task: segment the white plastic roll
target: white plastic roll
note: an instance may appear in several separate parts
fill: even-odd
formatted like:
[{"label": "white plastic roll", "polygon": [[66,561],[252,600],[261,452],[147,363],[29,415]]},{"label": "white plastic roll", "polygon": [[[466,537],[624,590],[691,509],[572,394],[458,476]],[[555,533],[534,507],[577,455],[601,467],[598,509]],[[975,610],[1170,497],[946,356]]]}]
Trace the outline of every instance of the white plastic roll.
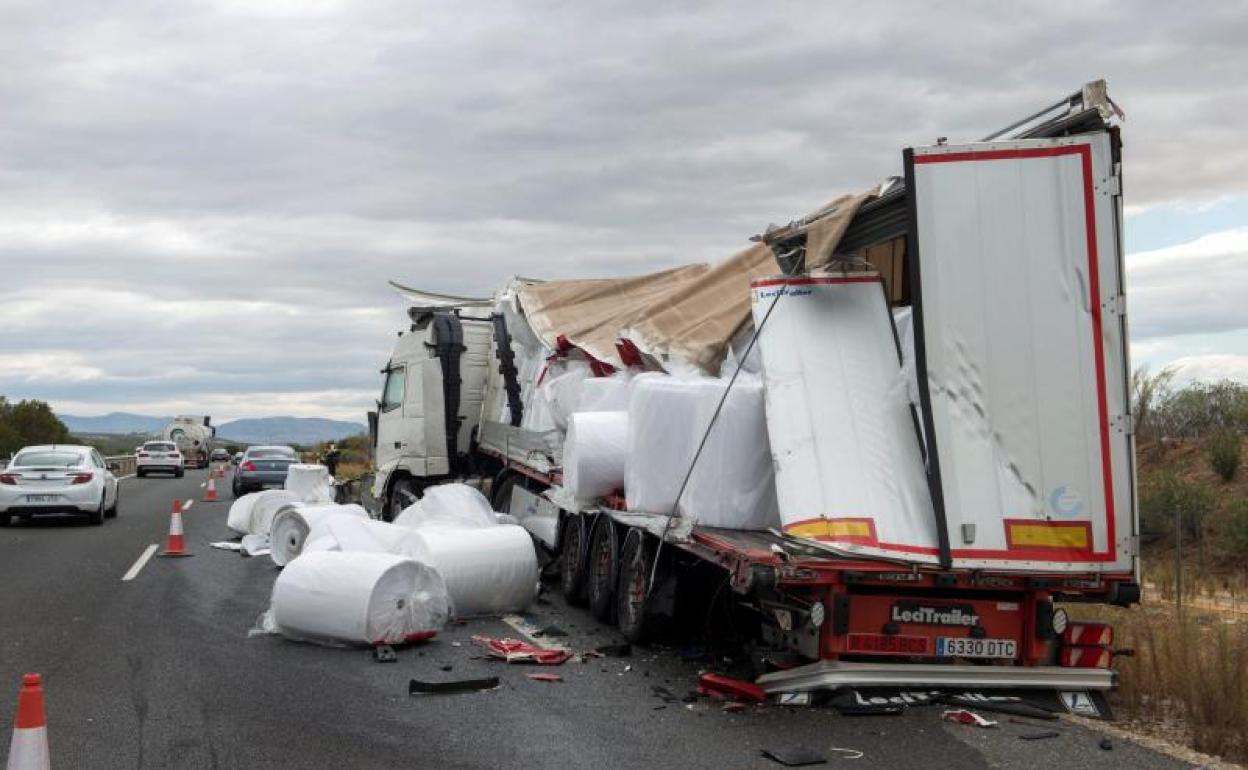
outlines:
[{"label": "white plastic roll", "polygon": [[624,373],[620,373],[607,377],[596,377],[584,379],[581,383],[576,408],[577,412],[616,411],[627,411],[631,377]]},{"label": "white plastic roll", "polygon": [[234,500],[227,515],[227,526],[236,533],[245,535],[250,533],[252,508],[255,503],[259,493],[248,493]]},{"label": "white plastic roll", "polygon": [[427,526],[471,527],[494,526],[497,522],[491,504],[479,490],[463,483],[449,483],[426,488],[420,499],[403,510],[395,519],[394,523],[407,528],[417,528]]},{"label": "white plastic roll", "polygon": [[445,581],[455,616],[464,617],[522,611],[537,597],[538,567],[531,536],[521,526],[501,525],[489,528],[463,529],[424,528],[413,531],[407,543],[413,547],[412,556],[436,569]]},{"label": "white plastic roll", "polygon": [[342,515],[346,517],[367,519],[367,512],[358,505],[339,505],[335,504],[311,505],[300,503],[288,503],[279,508],[274,517],[271,532],[270,557],[279,566],[284,566],[301,554],[309,541],[308,536],[314,526],[327,517],[334,515]]},{"label": "white plastic roll", "polygon": [[273,625],[283,635],[300,640],[373,644],[402,642],[424,633],[441,630],[448,618],[448,598],[444,582],[435,570],[414,560],[387,554],[351,552],[316,552],[304,554],[287,565],[275,581],[270,612]]},{"label": "white plastic roll", "polygon": [[269,535],[271,531],[273,520],[279,508],[289,503],[299,501],[292,492],[282,489],[260,491],[254,494],[255,499],[251,508],[247,534]]},{"label": "white plastic roll", "polygon": [[714,387],[712,378],[687,378],[641,375],[633,379],[630,393],[625,486],[627,505],[630,510],[671,515],[683,481],[706,426],[699,409],[704,388]]},{"label": "white plastic roll", "polygon": [[591,500],[605,496],[617,489],[623,489],[625,478],[625,465],[628,452],[628,413],[617,411],[577,412],[571,416],[563,453],[563,484],[577,500]]},{"label": "white plastic roll", "polygon": [[333,496],[328,468],[324,465],[312,464],[292,464],[288,470],[284,486],[286,490],[292,492],[300,501],[310,503],[326,503],[333,502]]},{"label": "white plastic roll", "polygon": [[570,415],[578,409],[577,404],[582,383],[590,374],[588,365],[580,361],[570,361],[566,363],[567,371],[546,381],[542,386],[542,392],[550,408],[551,416],[558,430],[565,432]]}]

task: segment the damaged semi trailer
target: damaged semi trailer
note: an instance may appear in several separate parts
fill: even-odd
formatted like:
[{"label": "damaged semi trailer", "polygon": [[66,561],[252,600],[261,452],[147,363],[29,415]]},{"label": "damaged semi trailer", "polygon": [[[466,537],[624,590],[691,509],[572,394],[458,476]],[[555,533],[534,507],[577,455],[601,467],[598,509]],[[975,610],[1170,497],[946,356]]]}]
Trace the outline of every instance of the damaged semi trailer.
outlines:
[{"label": "damaged semi trailer", "polygon": [[[462,479],[489,491],[496,509],[512,513],[559,565],[564,593],[636,641],[677,609],[728,598],[757,621],[758,643],[801,656],[807,663],[759,677],[769,693],[857,687],[1104,690],[1114,687],[1112,627],[1069,620],[1059,603],[1135,604],[1139,598],[1134,462],[1122,250],[1120,113],[1100,80],[982,141],[908,148],[902,152],[903,174],[864,194],[841,197],[811,215],[755,237],[755,245],[716,265],[691,265],[633,278],[542,281],[515,278],[493,298],[456,297],[394,285],[411,304],[410,321],[386,367],[383,395],[370,419],[377,472],[371,490],[376,513],[389,519],[433,484]],[[708,571],[719,581],[713,600],[704,589]]]}]

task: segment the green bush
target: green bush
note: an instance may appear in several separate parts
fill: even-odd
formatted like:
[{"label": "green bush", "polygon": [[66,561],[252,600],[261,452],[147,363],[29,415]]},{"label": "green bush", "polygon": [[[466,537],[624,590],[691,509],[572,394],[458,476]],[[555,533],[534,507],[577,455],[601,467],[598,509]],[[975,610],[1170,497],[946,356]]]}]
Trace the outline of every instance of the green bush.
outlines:
[{"label": "green bush", "polygon": [[1228,507],[1226,521],[1227,532],[1230,543],[1237,553],[1248,556],[1248,499],[1234,500]]},{"label": "green bush", "polygon": [[1145,534],[1163,534],[1173,532],[1175,516],[1181,516],[1185,535],[1195,537],[1199,535],[1203,521],[1214,509],[1216,501],[1214,491],[1204,484],[1185,480],[1173,472],[1164,471],[1153,475],[1142,484],[1139,501],[1141,530]]},{"label": "green bush", "polygon": [[1234,478],[1240,463],[1240,437],[1235,431],[1220,431],[1211,438],[1208,447],[1208,455],[1212,466],[1216,473],[1225,481],[1229,482]]}]

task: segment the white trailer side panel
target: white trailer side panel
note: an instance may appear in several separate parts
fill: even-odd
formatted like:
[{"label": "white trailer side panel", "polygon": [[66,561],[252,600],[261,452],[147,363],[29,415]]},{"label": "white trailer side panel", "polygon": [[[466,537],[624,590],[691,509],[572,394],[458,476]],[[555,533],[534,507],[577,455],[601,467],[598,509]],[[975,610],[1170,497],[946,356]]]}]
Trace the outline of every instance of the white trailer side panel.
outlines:
[{"label": "white trailer side panel", "polygon": [[1117,200],[1118,180],[1107,132],[1077,137],[914,149],[906,161],[914,216],[912,280],[916,294],[917,358],[927,377],[921,382],[936,505],[944,508],[953,566],[1036,572],[1133,571],[1136,533],[1128,410],[1128,371]]}]

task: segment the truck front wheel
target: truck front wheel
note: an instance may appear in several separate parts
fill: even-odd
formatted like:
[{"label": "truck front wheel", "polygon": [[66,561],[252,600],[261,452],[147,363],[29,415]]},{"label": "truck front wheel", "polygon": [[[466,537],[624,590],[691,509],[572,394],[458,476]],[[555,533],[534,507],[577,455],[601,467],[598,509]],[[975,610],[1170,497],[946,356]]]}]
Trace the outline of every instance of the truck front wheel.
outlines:
[{"label": "truck front wheel", "polygon": [[393,483],[387,503],[383,510],[383,521],[392,522],[403,510],[419,499],[419,489],[413,480],[406,478],[397,480]]}]

